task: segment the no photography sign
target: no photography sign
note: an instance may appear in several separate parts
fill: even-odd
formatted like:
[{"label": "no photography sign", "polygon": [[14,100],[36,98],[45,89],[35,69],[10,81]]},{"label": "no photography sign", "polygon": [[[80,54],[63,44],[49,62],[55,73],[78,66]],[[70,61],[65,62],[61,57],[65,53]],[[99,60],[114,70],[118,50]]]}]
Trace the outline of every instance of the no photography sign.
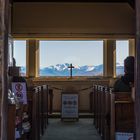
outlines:
[{"label": "no photography sign", "polygon": [[27,104],[27,94],[26,87],[26,83],[22,82],[12,82],[12,92],[14,92],[17,97],[18,98],[20,103]]}]

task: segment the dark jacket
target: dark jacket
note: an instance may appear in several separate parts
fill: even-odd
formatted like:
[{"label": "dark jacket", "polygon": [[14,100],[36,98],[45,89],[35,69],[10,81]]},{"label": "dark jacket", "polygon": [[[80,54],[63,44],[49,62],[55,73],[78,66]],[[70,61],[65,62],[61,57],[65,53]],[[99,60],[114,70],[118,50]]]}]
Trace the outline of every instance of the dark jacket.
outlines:
[{"label": "dark jacket", "polygon": [[133,73],[132,75],[130,74],[128,75],[126,74],[123,76],[115,82],[114,87],[113,87],[115,92],[130,92],[131,90],[131,83],[135,82],[132,80],[134,80]]}]

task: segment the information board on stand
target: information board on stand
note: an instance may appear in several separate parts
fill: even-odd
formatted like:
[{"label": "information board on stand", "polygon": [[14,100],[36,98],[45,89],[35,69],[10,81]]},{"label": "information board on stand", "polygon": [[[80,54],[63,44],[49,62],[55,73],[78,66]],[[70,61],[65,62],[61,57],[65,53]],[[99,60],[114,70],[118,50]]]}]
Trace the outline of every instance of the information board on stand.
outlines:
[{"label": "information board on stand", "polygon": [[79,104],[78,101],[78,94],[76,93],[68,93],[64,92],[64,94],[62,91],[61,104],[61,119],[77,119],[79,118],[78,105]]}]

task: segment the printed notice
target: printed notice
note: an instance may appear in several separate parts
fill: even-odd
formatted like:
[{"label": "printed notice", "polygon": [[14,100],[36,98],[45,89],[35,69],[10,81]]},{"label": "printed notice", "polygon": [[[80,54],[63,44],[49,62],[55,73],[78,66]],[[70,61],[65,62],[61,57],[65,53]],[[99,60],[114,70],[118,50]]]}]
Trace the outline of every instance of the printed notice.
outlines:
[{"label": "printed notice", "polygon": [[61,117],[64,118],[78,118],[78,94],[67,94],[63,93],[62,96],[62,112]]},{"label": "printed notice", "polygon": [[25,82],[12,82],[12,92],[14,92],[16,97],[17,97],[20,103],[27,104],[27,97],[26,84]]},{"label": "printed notice", "polygon": [[132,133],[128,133],[120,132],[116,132],[116,139],[114,140],[134,140],[134,134]]}]

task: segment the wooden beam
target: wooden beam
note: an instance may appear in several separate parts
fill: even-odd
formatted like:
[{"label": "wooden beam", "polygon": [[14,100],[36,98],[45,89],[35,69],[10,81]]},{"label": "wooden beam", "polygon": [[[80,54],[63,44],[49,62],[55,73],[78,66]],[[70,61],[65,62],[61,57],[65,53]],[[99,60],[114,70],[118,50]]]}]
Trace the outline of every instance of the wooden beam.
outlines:
[{"label": "wooden beam", "polygon": [[135,39],[129,39],[129,55],[131,56],[135,56]]},{"label": "wooden beam", "polygon": [[8,76],[7,78],[8,72],[8,45],[9,27],[9,1],[7,0],[1,0],[0,3],[0,21],[0,32],[1,30],[0,39],[0,76],[1,74],[0,83],[0,102],[0,114],[1,128],[0,133],[1,131],[0,140],[7,140],[7,117],[8,101]]},{"label": "wooden beam", "polygon": [[103,57],[104,63],[104,76],[107,77],[115,77],[116,75],[116,65],[115,67],[116,63],[116,58],[115,60],[116,56],[116,40],[104,40],[104,49],[103,54],[104,52],[104,59]]},{"label": "wooden beam", "polygon": [[27,43],[27,76],[30,77],[37,77],[39,73],[39,41],[37,40],[28,40]]},{"label": "wooden beam", "polygon": [[136,0],[136,6],[135,4],[136,10],[136,63],[135,76],[135,80],[136,92],[135,109],[135,113],[136,129],[136,140],[140,140],[140,0]]},{"label": "wooden beam", "polygon": [[[131,1],[129,0],[13,0],[13,2],[96,2],[100,3],[100,2],[104,3],[108,2],[106,3],[115,3],[113,2],[118,3],[125,3],[123,2],[128,3]],[[133,4],[133,0],[131,0],[132,2]]]}]

